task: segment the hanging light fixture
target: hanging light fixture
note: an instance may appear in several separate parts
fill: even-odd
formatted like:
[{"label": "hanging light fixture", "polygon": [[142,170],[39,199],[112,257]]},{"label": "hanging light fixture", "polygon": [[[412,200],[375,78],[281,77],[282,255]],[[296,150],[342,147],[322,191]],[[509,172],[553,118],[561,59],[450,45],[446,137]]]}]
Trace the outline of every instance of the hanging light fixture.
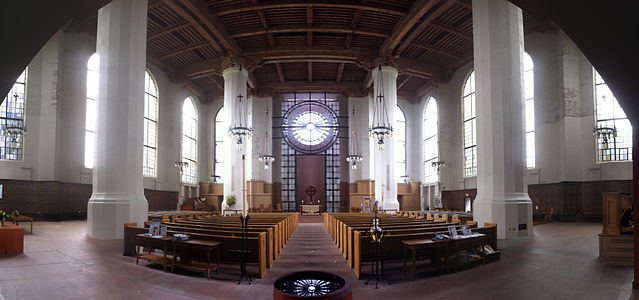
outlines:
[{"label": "hanging light fixture", "polygon": [[[357,134],[355,130],[353,130],[351,136],[350,146],[350,150],[349,154],[346,158],[346,160],[351,166],[352,170],[356,170],[357,168],[357,163],[362,161],[362,156],[359,151],[359,148]],[[355,117],[355,110],[353,107],[353,114],[352,123],[353,123],[355,127],[357,123]]]},{"label": "hanging light fixture", "polygon": [[601,139],[602,141],[602,150],[606,150],[609,149],[609,143],[611,139],[616,139],[617,135],[617,131],[616,127],[598,126],[596,126],[593,130],[593,134],[597,139]]},{"label": "hanging light fixture", "polygon": [[431,163],[432,167],[435,167],[438,173],[440,170],[440,168],[445,166],[445,162],[440,160],[436,160],[438,161],[434,161]]},{"label": "hanging light fixture", "polygon": [[[270,165],[275,161],[275,157],[271,154],[269,138],[269,129],[267,128],[266,132],[265,130],[265,134],[264,145],[262,155],[259,156],[258,159],[260,162],[264,163],[264,167],[265,171],[270,169]],[[268,120],[268,117],[269,111],[267,107],[266,112],[266,120]]]},{"label": "hanging light fixture", "polygon": [[[26,131],[26,126],[19,126],[22,122],[22,120],[18,119],[9,118],[4,118],[4,125],[0,131],[0,133],[5,139],[9,141],[11,148],[18,148],[20,143],[21,142]],[[19,94],[15,93],[12,97],[14,98],[14,103],[18,103]],[[10,115],[8,111],[7,117]]]},{"label": "hanging light fixture", "polygon": [[374,104],[373,120],[369,130],[371,137],[377,139],[378,149],[383,151],[384,141],[385,138],[391,138],[393,130],[389,120],[388,112],[384,94],[382,70],[381,61],[378,66],[378,78],[376,87],[377,91],[377,95]]},{"label": "hanging light fixture", "polygon": [[184,169],[186,166],[187,168],[189,163],[188,162],[180,161],[176,161],[174,164],[174,166],[180,170],[180,174],[183,174]]},{"label": "hanging light fixture", "polygon": [[[234,109],[235,117],[231,119],[232,123],[229,129],[229,133],[232,138],[236,140],[236,148],[238,151],[242,149],[245,140],[251,137],[252,129],[248,125],[247,106],[247,99],[240,93],[238,93],[237,100]],[[242,71],[242,67],[240,64],[239,70]]]}]

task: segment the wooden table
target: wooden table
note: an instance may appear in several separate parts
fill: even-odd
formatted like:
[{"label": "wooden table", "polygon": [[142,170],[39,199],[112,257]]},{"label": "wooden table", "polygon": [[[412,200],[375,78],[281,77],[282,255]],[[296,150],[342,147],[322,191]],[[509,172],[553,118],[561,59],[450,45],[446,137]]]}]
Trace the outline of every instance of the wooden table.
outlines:
[{"label": "wooden table", "polygon": [[[169,236],[159,237],[155,237],[148,234],[138,234],[136,237],[137,242],[136,253],[136,266],[140,258],[148,261],[152,261],[160,263],[163,265],[163,269],[166,273],[166,265],[171,263],[171,259],[167,258],[167,253],[171,243],[174,237]],[[162,256],[151,253],[156,249],[160,249],[164,252]],[[148,254],[140,254],[140,247],[144,247],[148,249]]]},{"label": "wooden table", "polygon": [[16,254],[23,253],[24,249],[24,228],[18,226],[5,221],[4,227],[0,228],[0,254]]},{"label": "wooden table", "polygon": [[449,258],[448,250],[449,240],[442,240],[434,241],[428,237],[423,239],[405,240],[402,241],[403,247],[402,253],[403,259],[403,274],[405,273],[406,267],[406,250],[409,249],[412,255],[411,262],[411,269],[410,280],[413,280],[414,278],[415,263],[418,249],[435,249],[436,253],[435,258],[436,263],[440,263],[439,257],[441,257],[440,252],[443,249],[445,253],[445,257],[446,269],[449,273],[449,269],[448,256]]},{"label": "wooden table", "polygon": [[321,206],[319,205],[314,205],[310,204],[312,205],[300,205],[300,210],[302,215],[317,215],[315,214],[321,215]]},{"label": "wooden table", "polygon": [[27,221],[30,222],[30,232],[32,235],[33,231],[33,225],[34,221],[33,218],[23,215],[14,216],[12,215],[10,216],[9,216],[14,224],[19,225],[19,222],[23,221]]},{"label": "wooden table", "polygon": [[[180,266],[186,268],[206,271],[207,276],[207,280],[210,280],[210,271],[216,270],[219,276],[220,256],[220,248],[221,242],[217,241],[190,239],[188,240],[175,240],[173,243],[173,256],[171,272],[173,272],[176,266]],[[204,265],[189,261],[190,259],[183,255],[181,257],[179,253],[189,252],[194,250],[203,251],[205,256],[206,264]],[[214,248],[216,251],[216,266],[211,267],[210,262],[211,252]],[[176,261],[176,256],[180,256],[180,260]]]}]

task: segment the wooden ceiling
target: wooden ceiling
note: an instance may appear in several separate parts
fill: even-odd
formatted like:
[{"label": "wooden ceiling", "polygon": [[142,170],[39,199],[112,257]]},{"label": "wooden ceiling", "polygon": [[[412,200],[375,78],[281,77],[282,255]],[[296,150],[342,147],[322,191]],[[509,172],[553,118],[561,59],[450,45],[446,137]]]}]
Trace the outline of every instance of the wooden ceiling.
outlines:
[{"label": "wooden ceiling", "polygon": [[223,79],[221,75],[223,68],[231,64],[241,64],[250,71],[249,86],[252,93],[262,95],[291,91],[319,91],[340,92],[352,95],[366,95],[371,89],[370,70],[375,67],[379,58],[398,67],[400,74],[397,79],[398,95],[410,99],[418,99],[439,83],[448,81],[454,70],[472,60],[472,16],[470,0],[334,0],[330,1],[238,0],[157,0],[149,2],[147,54],[151,62],[161,67],[175,81],[183,84],[206,102],[223,95]]}]

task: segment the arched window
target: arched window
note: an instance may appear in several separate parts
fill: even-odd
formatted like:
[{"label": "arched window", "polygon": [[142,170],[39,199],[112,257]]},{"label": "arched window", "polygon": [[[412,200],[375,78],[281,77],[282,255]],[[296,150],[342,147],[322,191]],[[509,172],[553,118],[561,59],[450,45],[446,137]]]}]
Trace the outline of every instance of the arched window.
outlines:
[{"label": "arched window", "polygon": [[0,106],[0,160],[23,160],[23,132],[19,133],[17,132],[13,133],[11,128],[25,128],[26,81],[27,75],[27,69],[25,69],[16,80],[13,86],[5,98]]},{"label": "arched window", "polygon": [[431,97],[427,100],[427,104],[425,107],[423,115],[423,139],[424,179],[424,183],[434,183],[440,180],[437,171],[437,166],[433,166],[433,162],[438,161],[439,150],[438,143],[438,114],[437,101]]},{"label": "arched window", "polygon": [[93,168],[94,164],[95,150],[95,140],[97,109],[97,101],[99,86],[99,58],[97,53],[94,53],[89,59],[87,65],[87,83],[86,106],[85,133],[85,153],[84,162],[85,168]]},{"label": "arched window", "polygon": [[597,162],[632,160],[632,127],[623,110],[614,95],[598,72],[593,67],[594,78],[595,100],[595,113],[596,127],[599,128],[605,127],[610,128],[615,128],[617,133],[615,138],[605,139],[601,134],[597,139]]},{"label": "arched window", "polygon": [[214,169],[215,182],[219,183],[223,182],[223,178],[222,174],[224,166],[224,158],[229,157],[230,154],[225,149],[223,146],[224,141],[224,137],[228,136],[229,125],[227,120],[224,105],[218,111],[215,118],[215,138]]},{"label": "arched window", "polygon": [[182,167],[182,183],[196,183],[197,177],[197,165],[198,149],[197,145],[198,133],[198,118],[196,108],[192,98],[188,97],[184,100],[182,111],[182,162],[186,162],[186,165]]},{"label": "arched window", "polygon": [[157,177],[157,148],[158,143],[157,139],[158,127],[158,89],[155,81],[149,72],[145,70],[144,92],[144,128],[143,163],[143,175],[149,177]]},{"label": "arched window", "polygon": [[475,89],[475,76],[473,70],[468,76],[464,84],[462,91],[462,109],[463,131],[464,164],[464,176],[469,177],[476,176],[477,172],[477,158],[476,135],[476,122]]},{"label": "arched window", "polygon": [[406,117],[404,112],[398,104],[395,112],[396,122],[393,134],[393,136],[395,139],[395,150],[396,164],[395,171],[397,182],[403,182],[406,175],[406,171],[407,167],[406,162]]},{"label": "arched window", "polygon": [[534,65],[530,56],[524,51],[524,61],[523,65],[524,83],[525,122],[526,154],[526,162],[527,168],[535,168],[535,134],[534,101]]}]

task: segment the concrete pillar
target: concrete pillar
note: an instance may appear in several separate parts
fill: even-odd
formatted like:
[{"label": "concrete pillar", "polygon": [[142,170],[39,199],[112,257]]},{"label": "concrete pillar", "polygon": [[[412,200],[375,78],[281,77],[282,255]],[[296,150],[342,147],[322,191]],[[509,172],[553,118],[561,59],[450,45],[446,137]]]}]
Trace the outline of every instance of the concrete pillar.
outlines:
[{"label": "concrete pillar", "polygon": [[525,167],[524,153],[523,82],[523,33],[522,10],[505,0],[473,0],[473,27],[476,82],[477,134],[478,168],[477,184],[478,194],[473,205],[474,217],[481,227],[485,221],[497,223],[498,239],[513,239],[521,237],[532,237],[532,203],[525,190],[523,178]]},{"label": "concrete pillar", "polygon": [[[384,145],[381,151],[377,146],[377,141],[373,141],[374,170],[375,190],[375,198],[378,202],[378,207],[385,209],[399,209],[399,203],[397,197],[397,182],[395,172],[394,139],[393,137],[384,139]],[[395,126],[395,112],[397,104],[397,96],[396,81],[398,74],[397,69],[389,66],[384,66],[380,71],[376,67],[371,74],[374,79],[374,96],[373,101],[377,101],[378,87],[383,87],[386,108],[391,126]],[[378,72],[382,72],[382,84],[380,85]],[[373,108],[370,112],[372,119]],[[371,123],[376,121],[371,119]]]},{"label": "concrete pillar", "polygon": [[137,222],[140,227],[147,218],[148,203],[144,196],[143,189],[142,160],[143,126],[143,88],[146,57],[147,0],[114,0],[99,10],[98,15],[97,50],[100,62],[99,73],[99,95],[97,101],[96,157],[93,172],[93,194],[88,203],[88,233],[90,237],[108,239],[121,239],[123,235],[123,223],[128,222]]},{"label": "concrete pillar", "polygon": [[[242,164],[242,156],[246,154],[245,166],[245,179],[247,179],[251,169],[249,167],[250,154],[247,154],[250,141],[245,139],[242,148],[238,151],[236,148],[236,140],[229,137],[229,143],[224,143],[222,147],[229,147],[226,153],[230,153],[230,157],[225,158],[226,162],[224,165],[223,177],[224,187],[224,196],[232,194],[236,196],[236,203],[231,209],[244,209],[243,203]],[[231,67],[223,70],[224,86],[224,106],[227,120],[229,120],[229,127],[234,125],[238,115],[237,112],[239,108],[238,95],[244,95],[243,101],[248,101],[246,92],[246,88],[248,73],[246,69],[237,67]],[[222,206],[224,210],[229,208],[224,201]]]}]

